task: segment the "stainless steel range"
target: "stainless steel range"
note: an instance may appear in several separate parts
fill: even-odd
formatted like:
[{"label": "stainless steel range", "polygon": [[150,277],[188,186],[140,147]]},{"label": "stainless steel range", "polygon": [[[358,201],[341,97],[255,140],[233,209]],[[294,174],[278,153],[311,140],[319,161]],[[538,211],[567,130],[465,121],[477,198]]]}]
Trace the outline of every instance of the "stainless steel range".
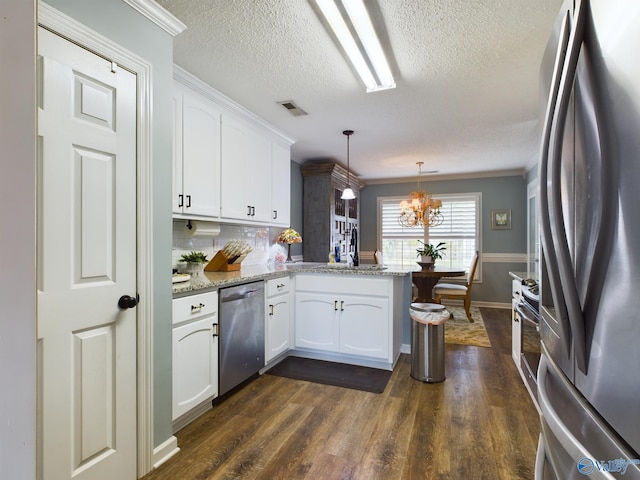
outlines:
[{"label": "stainless steel range", "polygon": [[515,308],[517,317],[519,319],[521,327],[520,356],[520,366],[532,396],[533,401],[538,405],[537,392],[537,382],[536,378],[541,356],[540,325],[538,281],[531,279],[526,279],[521,283],[523,284],[519,301]]}]

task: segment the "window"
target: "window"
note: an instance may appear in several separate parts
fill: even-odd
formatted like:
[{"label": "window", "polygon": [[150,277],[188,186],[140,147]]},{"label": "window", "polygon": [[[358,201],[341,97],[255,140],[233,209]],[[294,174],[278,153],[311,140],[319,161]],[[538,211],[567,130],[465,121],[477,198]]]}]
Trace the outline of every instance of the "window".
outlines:
[{"label": "window", "polygon": [[[470,193],[466,194],[439,194],[435,197],[442,201],[441,212],[444,218],[443,224],[429,229],[429,243],[445,242],[446,246],[445,254],[438,264],[446,267],[469,268],[475,251],[480,249],[480,229],[481,193]],[[398,222],[400,211],[399,204],[405,197],[382,197],[378,199],[379,213],[379,237],[384,263],[390,267],[405,268],[415,267],[418,260],[416,250],[420,245],[417,240],[424,240],[424,232],[421,227],[407,228],[401,226]],[[481,271],[480,267],[477,272]]]}]

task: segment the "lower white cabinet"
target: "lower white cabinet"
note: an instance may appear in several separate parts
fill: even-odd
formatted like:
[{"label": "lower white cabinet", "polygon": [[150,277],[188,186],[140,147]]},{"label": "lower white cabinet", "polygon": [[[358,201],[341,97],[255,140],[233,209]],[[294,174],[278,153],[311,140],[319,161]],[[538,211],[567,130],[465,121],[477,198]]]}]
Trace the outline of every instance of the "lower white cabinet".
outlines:
[{"label": "lower white cabinet", "polygon": [[337,295],[326,293],[315,293],[297,292],[296,297],[295,336],[295,346],[333,352],[339,352],[340,339],[339,314],[338,305],[339,301]]},{"label": "lower white cabinet", "polygon": [[295,348],[300,349],[336,353],[341,355],[362,357],[391,364],[397,359],[401,340],[401,289],[400,281],[390,276],[386,277],[368,278],[357,275],[339,275],[303,274],[296,277],[295,322]]},{"label": "lower white cabinet", "polygon": [[300,347],[372,357],[387,358],[389,354],[389,299],[384,298],[318,293],[301,293],[296,295],[296,347]]},{"label": "lower white cabinet", "polygon": [[389,298],[375,298],[352,296],[345,295],[340,298],[340,345],[339,352],[344,353],[386,359],[389,355]]},{"label": "lower white cabinet", "polygon": [[291,320],[291,306],[289,282],[289,276],[275,279],[268,280],[266,284],[267,298],[266,313],[265,358],[267,363],[279,355],[289,350],[291,346],[291,328],[290,324]]},{"label": "lower white cabinet", "polygon": [[173,300],[173,388],[172,419],[175,420],[206,401],[215,398],[218,392],[218,341],[217,292],[209,292]]}]

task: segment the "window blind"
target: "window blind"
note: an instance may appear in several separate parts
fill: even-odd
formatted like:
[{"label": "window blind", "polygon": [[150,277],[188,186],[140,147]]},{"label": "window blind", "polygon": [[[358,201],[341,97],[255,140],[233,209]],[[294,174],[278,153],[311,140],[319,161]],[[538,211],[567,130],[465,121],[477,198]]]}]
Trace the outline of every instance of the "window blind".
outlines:
[{"label": "window blind", "polygon": [[[445,194],[436,196],[442,201],[441,212],[444,218],[443,223],[436,227],[429,227],[429,242],[435,244],[443,241],[446,245],[445,255],[438,261],[438,265],[460,268],[468,268],[476,250],[479,250],[479,217],[481,196],[478,192],[469,194]],[[384,263],[390,266],[403,268],[415,266],[418,260],[416,250],[420,245],[418,241],[424,239],[424,232],[422,227],[407,228],[400,225],[398,219],[400,212],[400,201],[404,198],[394,197],[384,197],[379,199],[379,227]]]}]

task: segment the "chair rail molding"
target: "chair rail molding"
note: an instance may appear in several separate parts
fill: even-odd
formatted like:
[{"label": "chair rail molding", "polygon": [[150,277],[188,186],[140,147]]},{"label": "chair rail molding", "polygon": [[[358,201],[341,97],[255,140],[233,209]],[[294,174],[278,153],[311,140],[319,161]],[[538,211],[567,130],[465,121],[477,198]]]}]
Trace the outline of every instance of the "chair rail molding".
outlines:
[{"label": "chair rail molding", "polygon": [[527,253],[482,253],[482,258],[483,262],[490,263],[527,263]]}]

